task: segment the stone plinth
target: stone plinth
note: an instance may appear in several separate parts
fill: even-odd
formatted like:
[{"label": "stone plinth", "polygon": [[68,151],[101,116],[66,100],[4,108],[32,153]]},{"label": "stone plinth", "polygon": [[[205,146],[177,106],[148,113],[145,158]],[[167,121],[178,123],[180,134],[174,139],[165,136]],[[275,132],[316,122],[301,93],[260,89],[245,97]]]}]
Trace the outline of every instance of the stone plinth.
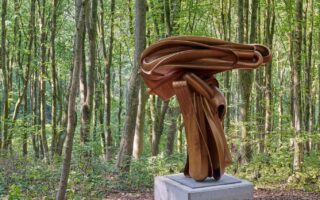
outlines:
[{"label": "stone plinth", "polygon": [[186,177],[182,174],[174,174],[176,175],[159,176],[155,178],[154,195],[154,200],[242,200],[253,199],[253,186],[250,182],[236,178],[232,176],[227,174],[223,175],[219,181],[209,178],[202,182],[198,182],[192,179],[193,178]]}]

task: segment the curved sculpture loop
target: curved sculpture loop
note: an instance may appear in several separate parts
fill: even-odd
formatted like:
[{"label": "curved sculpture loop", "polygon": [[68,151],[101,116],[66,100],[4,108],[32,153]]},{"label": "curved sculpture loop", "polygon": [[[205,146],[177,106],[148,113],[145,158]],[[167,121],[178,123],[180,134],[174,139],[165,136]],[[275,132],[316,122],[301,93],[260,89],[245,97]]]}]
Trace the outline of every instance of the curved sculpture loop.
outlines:
[{"label": "curved sculpture loop", "polygon": [[223,122],[227,107],[225,99],[223,95],[219,90],[219,84],[214,75],[218,73],[235,69],[254,69],[271,60],[271,53],[269,49],[262,45],[254,44],[250,45],[227,42],[222,40],[204,37],[186,36],[179,36],[164,39],[150,46],[144,50],[141,56],[141,68],[140,73],[145,82],[148,87],[148,92],[157,95],[164,100],[167,100],[173,96],[176,95],[183,118],[185,128],[187,144],[187,160],[184,172],[185,176],[190,176],[197,181],[201,181],[208,177],[214,177],[217,181],[223,175],[225,167],[231,163],[231,157],[224,133]]}]

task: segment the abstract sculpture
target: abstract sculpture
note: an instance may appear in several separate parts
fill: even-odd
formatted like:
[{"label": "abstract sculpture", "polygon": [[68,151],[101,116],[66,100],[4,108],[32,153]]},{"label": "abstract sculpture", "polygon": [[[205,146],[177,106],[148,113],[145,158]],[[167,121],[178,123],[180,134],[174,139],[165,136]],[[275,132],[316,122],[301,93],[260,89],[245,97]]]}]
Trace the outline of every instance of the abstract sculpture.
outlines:
[{"label": "abstract sculpture", "polygon": [[271,54],[269,49],[262,45],[254,44],[250,45],[227,42],[222,40],[204,37],[184,36],[165,38],[144,50],[141,56],[141,68],[140,73],[145,82],[148,87],[148,92],[157,95],[164,100],[168,100],[172,96],[176,95],[183,118],[185,128],[187,144],[187,159],[184,171],[185,176],[190,176],[197,181],[201,181],[208,177],[213,177],[218,181],[223,174],[225,167],[231,163],[231,157],[224,133],[223,122],[226,111],[226,102],[224,96],[219,90],[219,84],[214,75],[218,73],[235,69],[254,69],[271,60]]}]

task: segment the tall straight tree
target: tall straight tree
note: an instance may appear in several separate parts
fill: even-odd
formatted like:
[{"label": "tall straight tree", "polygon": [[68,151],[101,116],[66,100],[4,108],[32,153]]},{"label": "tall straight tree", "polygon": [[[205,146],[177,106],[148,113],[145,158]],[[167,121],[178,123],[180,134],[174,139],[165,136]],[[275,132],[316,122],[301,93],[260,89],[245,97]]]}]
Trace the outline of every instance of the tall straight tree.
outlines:
[{"label": "tall straight tree", "polygon": [[[311,22],[311,26],[307,37],[308,37],[308,41],[309,43],[306,51],[307,55],[306,63],[305,68],[305,89],[306,90],[305,101],[306,106],[305,109],[306,110],[305,115],[305,130],[310,134],[311,134],[313,127],[312,103],[312,56],[313,50],[312,52],[313,46],[314,16],[314,7],[313,0],[311,0],[310,4],[311,10],[311,14],[310,18]],[[305,145],[308,153],[311,149],[311,141],[307,141]]]},{"label": "tall straight tree", "polygon": [[132,69],[131,76],[128,85],[128,89],[126,107],[126,114],[124,126],[118,156],[117,163],[117,167],[121,169],[128,170],[130,166],[131,158],[133,147],[133,143],[135,126],[137,113],[138,101],[138,93],[140,85],[140,78],[138,74],[140,55],[144,49],[146,44],[146,0],[135,0],[135,46],[134,61],[134,65]]},{"label": "tall straight tree", "polygon": [[52,110],[51,114],[52,118],[52,132],[51,151],[51,155],[53,158],[54,154],[58,154],[58,138],[59,140],[57,129],[57,101],[58,97],[57,92],[57,80],[56,59],[56,54],[55,43],[56,33],[57,13],[57,8],[58,0],[53,0],[52,3],[52,15],[51,36],[51,75],[52,101]]},{"label": "tall straight tree", "polygon": [[[95,79],[96,57],[96,37],[97,33],[96,29],[97,25],[97,0],[88,1],[88,5],[86,7],[86,12],[85,17],[87,33],[88,33],[89,51],[89,62],[88,79],[86,73],[86,69],[84,55],[85,51],[82,51],[83,56],[82,60],[82,64],[81,83],[83,90],[81,90],[81,131],[81,139],[82,143],[86,143],[89,141],[90,125],[92,114],[91,116],[93,106],[94,86]],[[84,43],[84,37],[82,41]]]},{"label": "tall straight tree", "polygon": [[[266,135],[270,134],[272,130],[272,66],[272,60],[266,65],[265,70],[265,119],[264,121],[265,123],[260,152],[264,152],[264,147],[265,139]],[[274,1],[272,0],[268,0],[267,2],[267,6],[265,24],[265,40],[264,42],[270,49],[272,51],[275,22],[275,16]]]},{"label": "tall straight tree", "polygon": [[138,160],[143,152],[144,136],[145,112],[145,107],[147,100],[148,96],[146,93],[146,87],[144,83],[141,83],[139,93],[139,102],[137,116],[136,122],[134,139],[133,152],[133,157]]},{"label": "tall straight tree", "polygon": [[295,28],[293,36],[294,36],[293,45],[293,64],[291,67],[292,81],[292,104],[293,124],[295,136],[294,145],[294,156],[293,165],[295,171],[300,171],[301,169],[303,150],[302,144],[298,140],[298,138],[301,133],[301,91],[300,87],[301,71],[301,61],[302,57],[301,53],[302,39],[302,31],[303,9],[303,0],[296,0],[295,15]]},{"label": "tall straight tree", "polygon": [[[231,31],[232,33],[231,26],[231,9],[232,5],[231,4],[231,0],[228,0],[227,9],[227,18],[226,20],[226,15],[225,10],[224,12],[226,6],[225,4],[225,0],[221,0],[221,16],[222,24],[224,32],[224,40],[229,41],[231,40]],[[230,93],[231,89],[231,72],[228,72],[224,73],[224,88],[225,92],[224,93],[226,97],[227,104],[229,105],[231,102],[230,103],[231,97]],[[230,115],[231,111],[229,110],[230,111],[226,112],[225,123],[225,127],[226,131],[229,129],[230,125]]]},{"label": "tall straight tree", "polygon": [[[115,4],[115,0],[111,0],[111,2],[110,7],[111,5],[110,14],[110,24],[109,22],[110,29],[109,44],[108,51],[106,48],[105,41],[103,16],[101,14],[101,27],[102,43],[103,55],[105,63],[104,87],[104,137],[105,151],[104,149],[105,155],[105,159],[109,161],[112,157],[112,136],[110,124],[111,114],[111,93],[110,82],[111,84],[110,78],[111,78],[110,74],[110,70],[112,63],[113,44],[114,40],[114,26]],[[104,9],[103,6],[103,0],[100,0],[101,8]]]},{"label": "tall straight tree", "polygon": [[[320,127],[320,63],[318,63],[318,127]],[[318,55],[320,55],[320,33],[317,34],[319,34],[318,39]],[[318,142],[317,145],[317,150],[320,150],[320,142]],[[320,5],[319,6],[320,8]]]},{"label": "tall straight tree", "polygon": [[46,55],[47,51],[46,46],[47,35],[46,28],[46,0],[43,0],[39,1],[39,6],[40,28],[40,57],[41,61],[40,86],[40,131],[42,146],[44,151],[44,155],[47,162],[50,162],[49,151],[46,134],[46,99],[46,70],[47,64]]},{"label": "tall straight tree", "polygon": [[66,142],[64,150],[64,157],[61,170],[61,174],[60,178],[59,187],[56,197],[57,200],[64,200],[66,192],[69,174],[70,170],[70,166],[72,150],[74,134],[76,126],[76,118],[77,120],[76,111],[76,100],[77,92],[79,87],[79,83],[80,69],[83,56],[82,57],[83,51],[82,42],[85,35],[85,8],[87,4],[87,0],[75,0],[76,8],[76,24],[74,48],[73,70],[72,75],[70,82],[69,95],[68,103],[67,126],[67,135]]},{"label": "tall straight tree", "polygon": [[[241,134],[242,141],[241,150],[241,161],[245,163],[249,161],[251,156],[250,157],[251,151],[249,141],[248,130],[250,102],[251,91],[252,85],[252,79],[253,75],[251,71],[248,71],[242,70],[240,71],[239,72],[239,80],[240,84],[239,85],[241,101],[240,108]],[[241,43],[245,42],[245,26],[247,26],[247,24],[243,23],[244,19],[244,12],[246,11],[244,1],[242,0],[238,0],[238,42]]]},{"label": "tall straight tree", "polygon": [[3,134],[2,145],[3,149],[7,149],[9,144],[8,131],[8,127],[9,107],[9,102],[8,79],[7,74],[6,57],[6,25],[7,5],[7,0],[3,0],[2,2],[1,19],[1,64],[0,68],[2,69],[3,77],[4,88],[3,91],[3,119],[1,120],[3,123]]}]

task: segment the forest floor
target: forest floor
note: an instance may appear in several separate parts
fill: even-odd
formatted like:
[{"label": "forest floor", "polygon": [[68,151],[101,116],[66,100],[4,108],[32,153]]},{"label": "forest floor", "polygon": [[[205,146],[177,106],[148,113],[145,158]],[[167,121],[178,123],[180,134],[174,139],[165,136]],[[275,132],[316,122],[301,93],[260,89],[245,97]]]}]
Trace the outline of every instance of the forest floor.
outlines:
[{"label": "forest floor", "polygon": [[[312,192],[308,192],[293,190],[292,191],[286,190],[264,189],[258,189],[254,190],[254,199],[257,200],[320,200],[320,193]],[[137,199],[144,200],[152,200],[153,198],[153,192],[136,192],[130,193],[122,192],[118,193],[108,193],[106,199],[119,200],[133,200]]]}]

